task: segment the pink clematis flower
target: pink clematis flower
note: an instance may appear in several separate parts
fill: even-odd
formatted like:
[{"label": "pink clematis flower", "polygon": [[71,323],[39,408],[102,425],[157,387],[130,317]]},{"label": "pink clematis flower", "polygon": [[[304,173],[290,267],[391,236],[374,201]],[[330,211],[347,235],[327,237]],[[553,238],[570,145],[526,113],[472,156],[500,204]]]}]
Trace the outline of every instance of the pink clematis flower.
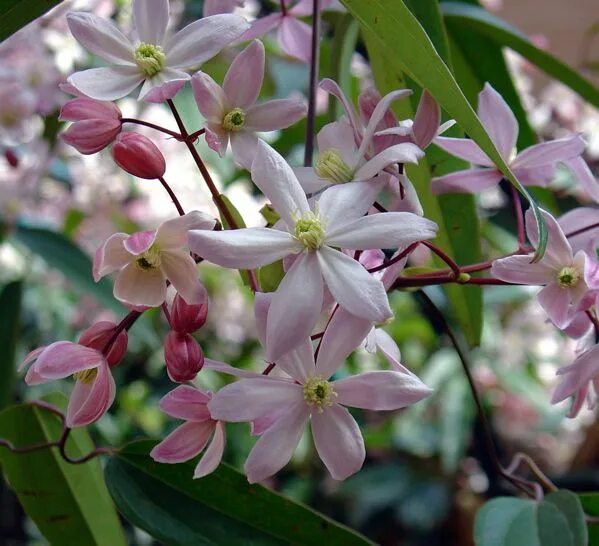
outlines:
[{"label": "pink clematis flower", "polygon": [[213,418],[234,422],[255,422],[254,433],[261,434],[244,466],[250,484],[261,481],[273,475],[288,463],[307,423],[311,423],[312,434],[317,452],[334,479],[343,480],[360,469],[365,458],[365,447],[359,427],[345,406],[378,411],[396,410],[420,401],[432,392],[415,375],[396,371],[373,371],[333,381],[329,380],[363,338],[352,336],[338,329],[333,335],[323,338],[316,361],[310,340],[305,340],[295,349],[277,360],[277,367],[290,377],[274,377],[244,372],[220,363],[211,363],[212,369],[244,377],[238,381],[225,387],[215,394],[208,406]]},{"label": "pink clematis flower", "polygon": [[237,163],[249,170],[255,154],[258,138],[255,133],[261,131],[270,131],[289,127],[305,116],[307,109],[305,102],[300,99],[279,99],[256,104],[263,83],[265,64],[265,53],[263,43],[254,41],[235,58],[228,70],[222,87],[218,86],[208,74],[199,72],[192,77],[192,85],[198,108],[207,121],[206,140],[212,149],[224,156],[230,140],[234,157]]},{"label": "pink clematis flower", "polygon": [[161,305],[165,300],[167,285],[166,280],[170,281],[182,297],[191,305],[203,302],[203,289],[198,278],[195,261],[185,249],[188,230],[193,229],[211,230],[215,225],[215,219],[204,213],[194,211],[180,217],[163,222],[156,231],[145,231],[132,234],[118,233],[111,236],[95,253],[93,271],[95,281],[115,271],[119,271],[114,287],[114,297],[127,305],[153,307]]},{"label": "pink clematis flower", "polygon": [[[575,254],[556,220],[549,213],[542,211],[548,230],[548,242],[545,254],[538,263],[531,263],[532,255],[507,257],[495,261],[490,272],[499,279],[518,284],[545,285],[538,295],[538,301],[554,324],[559,328],[564,328],[570,323],[580,303],[589,290],[599,288],[599,263],[582,250]],[[531,210],[526,213],[526,225],[528,237],[532,244],[536,246],[538,242],[537,227]]]},{"label": "pink clematis flower", "polygon": [[351,183],[335,186],[324,191],[311,206],[291,168],[277,152],[261,141],[252,168],[252,179],[269,199],[282,218],[281,229],[251,228],[219,232],[189,231],[189,245],[192,250],[212,262],[225,267],[251,269],[269,264],[292,254],[298,255],[275,293],[268,321],[267,346],[270,360],[275,361],[282,355],[295,347],[310,335],[322,308],[325,283],[338,304],[354,314],[375,322],[382,322],[392,315],[386,293],[381,281],[373,277],[356,261],[337,249],[363,249],[400,247],[435,236],[437,228],[435,223],[410,213],[386,213],[364,216],[374,201],[381,188],[381,182],[371,184]]},{"label": "pink clematis flower", "polygon": [[225,432],[223,423],[213,419],[207,407],[212,397],[210,393],[191,386],[181,385],[162,398],[159,404],[161,410],[168,415],[177,419],[181,419],[186,422],[178,427],[161,442],[153,448],[149,455],[156,461],[162,463],[180,463],[194,458],[208,446],[204,454],[195,468],[193,479],[201,478],[213,472],[219,465],[224,451],[225,443]]},{"label": "pink clematis flower", "polygon": [[167,37],[166,31],[169,20],[169,0],[133,0],[133,16],[137,37],[131,41],[111,22],[90,13],[76,12],[66,15],[71,33],[84,48],[113,65],[107,67],[95,68],[72,74],[68,80],[73,86],[89,97],[100,100],[115,100],[126,95],[143,83],[138,99],[153,102],[162,102],[173,97],[190,77],[184,70],[199,65],[214,56],[222,49],[240,36],[249,26],[245,19],[237,15],[227,14],[216,15],[193,22],[171,37]]},{"label": "pink clematis flower", "polygon": [[[516,177],[525,185],[546,186],[554,179],[556,165],[581,155],[585,147],[584,141],[579,134],[534,145],[515,155],[515,149],[518,133],[518,125],[515,117],[502,97],[487,83],[479,95],[478,116],[502,157],[509,165]],[[431,190],[436,194],[452,192],[474,193],[495,186],[502,180],[504,175],[495,166],[493,162],[474,141],[462,138],[436,137],[434,143],[449,153],[473,164],[485,167],[458,171],[432,180]]]}]

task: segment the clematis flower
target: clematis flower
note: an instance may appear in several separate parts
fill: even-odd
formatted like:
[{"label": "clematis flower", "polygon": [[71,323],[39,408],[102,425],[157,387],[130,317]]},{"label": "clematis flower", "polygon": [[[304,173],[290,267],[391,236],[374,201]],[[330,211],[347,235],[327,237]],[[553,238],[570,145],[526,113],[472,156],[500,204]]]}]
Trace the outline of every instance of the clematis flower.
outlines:
[{"label": "clematis flower", "polygon": [[185,420],[185,422],[168,435],[165,439],[153,448],[149,455],[156,461],[162,463],[180,463],[194,458],[208,446],[194,470],[194,479],[203,477],[213,472],[219,465],[224,451],[225,443],[225,432],[223,423],[213,419],[207,407],[212,397],[211,393],[203,391],[196,387],[180,385],[161,399],[159,406],[162,411],[173,418]]},{"label": "clematis flower", "polygon": [[143,83],[138,99],[153,102],[162,102],[173,97],[190,77],[184,70],[197,66],[216,55],[219,51],[241,35],[249,26],[245,19],[237,15],[227,14],[216,15],[193,22],[169,38],[166,33],[169,20],[169,0],[133,0],[133,17],[137,38],[129,40],[112,22],[90,13],[78,12],[68,13],[67,19],[71,32],[78,42],[89,51],[112,65],[107,67],[95,68],[72,74],[68,80],[73,86],[89,97],[100,100],[115,100],[128,94]]},{"label": "clematis flower", "polygon": [[[487,83],[479,95],[478,108],[478,116],[494,144],[517,178],[525,185],[546,186],[554,179],[556,164],[580,156],[586,147],[584,141],[579,134],[531,146],[516,155],[514,151],[518,135],[518,126],[515,116],[503,98]],[[433,142],[449,153],[473,164],[485,167],[459,171],[433,179],[431,185],[431,190],[436,194],[452,192],[474,193],[495,186],[502,180],[504,175],[473,140],[461,138],[437,137]]]},{"label": "clematis flower", "polygon": [[212,149],[224,156],[230,140],[234,157],[237,163],[249,170],[255,154],[258,138],[255,133],[261,131],[270,131],[289,127],[305,116],[307,109],[305,102],[299,99],[279,99],[256,104],[263,83],[265,63],[265,53],[263,43],[255,40],[235,58],[228,70],[222,88],[207,74],[199,72],[192,77],[192,85],[198,108],[207,121],[206,140]]},{"label": "clematis flower", "polygon": [[[359,426],[345,406],[377,411],[397,410],[420,401],[432,392],[415,375],[396,371],[373,371],[333,381],[329,380],[363,338],[352,336],[338,329],[334,334],[323,338],[315,363],[312,344],[307,338],[295,349],[277,360],[277,367],[290,377],[274,377],[244,372],[220,363],[213,363],[209,366],[219,371],[243,376],[240,380],[223,388],[215,394],[208,406],[213,418],[231,422],[258,422],[260,437],[249,455],[244,468],[250,483],[259,482],[273,475],[288,463],[299,441],[306,424],[310,421],[313,440],[319,456],[334,479],[343,480],[360,469],[365,458],[365,448]],[[274,311],[271,306],[268,316]]]},{"label": "clematis flower", "polygon": [[392,315],[382,282],[371,276],[358,262],[336,249],[341,248],[350,250],[400,247],[435,236],[437,228],[436,223],[409,213],[383,213],[363,217],[374,201],[381,188],[381,183],[366,184],[356,183],[338,185],[328,189],[310,206],[294,173],[282,157],[268,145],[260,141],[252,168],[252,180],[269,199],[282,218],[281,229],[251,228],[218,232],[190,231],[189,240],[190,249],[212,262],[225,267],[251,269],[269,264],[292,254],[298,255],[276,291],[268,320],[267,347],[270,360],[274,361],[309,336],[321,311],[325,283],[336,301],[351,313],[375,322],[382,322]]},{"label": "clematis flower", "polygon": [[[559,328],[564,328],[569,324],[579,304],[590,289],[599,288],[599,263],[581,250],[574,254],[570,245],[556,220],[548,212],[542,211],[548,231],[548,244],[543,258],[538,263],[531,263],[532,255],[507,257],[495,261],[491,269],[493,275],[502,280],[518,284],[542,285],[545,287],[538,293],[538,301],[554,324]],[[531,210],[526,213],[527,235],[532,244],[536,246],[538,242],[537,227]]]},{"label": "clematis flower", "polygon": [[93,274],[96,282],[106,275],[119,270],[114,287],[114,297],[127,305],[153,307],[161,305],[165,300],[167,285],[165,281],[169,280],[188,304],[201,304],[203,291],[200,286],[195,262],[185,249],[188,229],[212,229],[215,224],[215,219],[204,213],[194,211],[180,217],[163,222],[156,231],[145,231],[132,234],[118,233],[111,236],[96,252],[93,265]]}]

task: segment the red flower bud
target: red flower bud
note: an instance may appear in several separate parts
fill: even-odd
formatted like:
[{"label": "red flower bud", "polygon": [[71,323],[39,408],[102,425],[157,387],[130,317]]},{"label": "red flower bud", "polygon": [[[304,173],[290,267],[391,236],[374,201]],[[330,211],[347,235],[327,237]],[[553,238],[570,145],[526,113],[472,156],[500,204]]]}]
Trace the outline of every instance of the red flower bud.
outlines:
[{"label": "red flower bud", "polygon": [[171,310],[171,326],[173,330],[183,334],[191,333],[199,329],[205,324],[208,312],[209,303],[207,294],[204,289],[201,303],[192,305],[186,303],[184,299],[178,294],[175,296]]},{"label": "red flower bud", "polygon": [[119,134],[112,149],[112,155],[114,160],[122,169],[131,174],[140,178],[149,179],[155,179],[160,178],[164,175],[166,167],[165,160],[161,152],[155,144],[148,138],[140,134],[132,132]]},{"label": "red flower bud", "polygon": [[[113,322],[107,321],[101,321],[94,324],[82,333],[79,340],[79,344],[91,348],[101,351],[105,348],[107,343],[111,340],[114,334],[116,326]],[[128,338],[127,332],[123,329],[118,335],[105,355],[105,357],[110,367],[113,367],[121,361],[127,350]]]},{"label": "red flower bud", "polygon": [[181,383],[193,380],[204,365],[204,355],[199,345],[192,336],[174,331],[170,331],[167,335],[164,345],[164,355],[166,363],[168,375],[172,381]]}]

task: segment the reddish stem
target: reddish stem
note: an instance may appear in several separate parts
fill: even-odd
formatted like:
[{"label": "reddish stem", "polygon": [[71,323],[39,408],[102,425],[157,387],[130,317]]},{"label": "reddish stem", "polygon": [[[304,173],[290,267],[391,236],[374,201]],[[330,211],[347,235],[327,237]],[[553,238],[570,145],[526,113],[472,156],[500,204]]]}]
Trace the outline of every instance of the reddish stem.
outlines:
[{"label": "reddish stem", "polygon": [[148,127],[158,131],[162,132],[171,136],[179,141],[183,141],[183,135],[163,127],[146,121],[133,118],[122,118],[120,123],[131,123]]},{"label": "reddish stem", "polygon": [[159,180],[171,198],[180,216],[184,216],[185,212],[180,203],[176,195],[172,189],[162,176]]}]

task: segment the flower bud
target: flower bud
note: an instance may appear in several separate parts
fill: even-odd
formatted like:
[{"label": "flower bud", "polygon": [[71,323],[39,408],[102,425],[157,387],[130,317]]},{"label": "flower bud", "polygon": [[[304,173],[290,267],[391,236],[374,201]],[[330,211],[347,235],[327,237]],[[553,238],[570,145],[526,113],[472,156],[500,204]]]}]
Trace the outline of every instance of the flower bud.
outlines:
[{"label": "flower bud", "polygon": [[[94,324],[82,333],[79,340],[79,344],[99,351],[103,351],[107,344],[113,337],[116,326],[113,322],[107,321],[101,321]],[[121,361],[127,350],[128,338],[127,332],[123,329],[118,335],[105,355],[105,357],[110,367],[113,367]]]},{"label": "flower bud", "polygon": [[184,299],[178,293],[175,297],[171,309],[171,325],[172,329],[180,333],[185,334],[191,333],[199,329],[205,324],[208,312],[209,303],[207,294],[204,289],[202,296],[202,301],[198,304],[191,305],[186,303]]},{"label": "flower bud", "polygon": [[181,383],[193,380],[204,364],[204,355],[199,345],[192,336],[188,334],[184,334],[174,331],[170,331],[167,335],[164,345],[164,355],[166,363],[168,375],[172,381]]},{"label": "flower bud", "polygon": [[166,167],[165,160],[161,152],[155,144],[148,138],[140,134],[132,132],[128,132],[118,136],[112,150],[112,155],[114,160],[122,169],[131,174],[140,178],[149,179],[155,179],[160,178],[164,175]]}]

